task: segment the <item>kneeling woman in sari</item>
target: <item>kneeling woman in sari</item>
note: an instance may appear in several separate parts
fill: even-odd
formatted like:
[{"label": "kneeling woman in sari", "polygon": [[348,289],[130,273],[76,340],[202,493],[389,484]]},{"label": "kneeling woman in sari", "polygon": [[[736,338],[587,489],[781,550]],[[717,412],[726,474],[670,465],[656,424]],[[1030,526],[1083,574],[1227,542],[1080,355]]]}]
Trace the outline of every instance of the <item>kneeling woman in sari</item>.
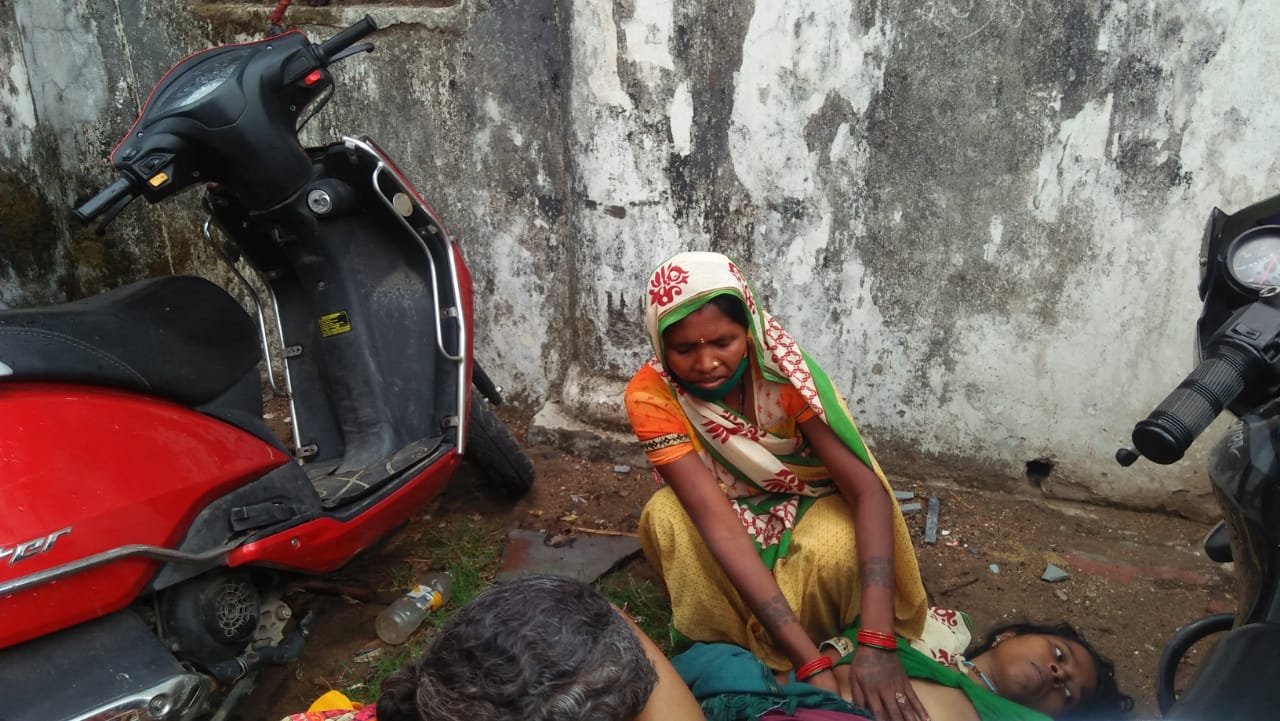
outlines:
[{"label": "kneeling woman in sari", "polygon": [[[631,423],[664,485],[647,504],[639,524],[642,548],[665,582],[673,607],[672,633],[677,648],[692,641],[728,642],[745,648],[776,671],[795,669],[805,683],[836,693],[838,672],[858,704],[889,721],[920,721],[927,717],[895,653],[895,635],[916,639],[923,627],[927,603],[907,529],[887,481],[857,431],[844,402],[822,370],[760,305],[737,267],[723,254],[681,253],[659,266],[649,281],[645,323],[655,356],[629,382],[625,399]],[[834,671],[815,643],[845,628],[856,617],[863,619],[863,642],[849,666]]]}]

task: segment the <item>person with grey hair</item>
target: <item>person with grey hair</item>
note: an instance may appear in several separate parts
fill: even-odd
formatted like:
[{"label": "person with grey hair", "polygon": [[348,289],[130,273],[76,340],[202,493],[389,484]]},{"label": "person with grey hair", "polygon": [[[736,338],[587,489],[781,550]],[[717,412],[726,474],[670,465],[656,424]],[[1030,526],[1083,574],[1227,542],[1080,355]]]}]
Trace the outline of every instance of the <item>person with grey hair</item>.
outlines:
[{"label": "person with grey hair", "polygon": [[486,590],[452,615],[444,624],[421,657],[385,679],[376,704],[355,710],[313,711],[288,717],[288,721],[527,721],[702,721],[698,704],[664,655],[637,626],[590,585],[561,577],[533,575],[513,580]]},{"label": "person with grey hair", "polygon": [[488,589],[450,617],[420,659],[385,680],[377,705],[379,721],[493,721],[516,719],[556,721],[620,721],[633,719],[642,711],[657,682],[656,672],[637,636],[606,599],[588,585],[555,576],[529,576]]}]

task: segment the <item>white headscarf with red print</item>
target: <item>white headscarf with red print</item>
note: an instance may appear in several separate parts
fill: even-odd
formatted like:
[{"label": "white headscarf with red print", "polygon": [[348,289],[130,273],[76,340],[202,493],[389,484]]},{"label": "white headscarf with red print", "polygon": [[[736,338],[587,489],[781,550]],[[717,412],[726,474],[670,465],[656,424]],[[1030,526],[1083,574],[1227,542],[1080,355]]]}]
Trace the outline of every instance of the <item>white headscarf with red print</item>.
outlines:
[{"label": "white headscarf with red print", "polygon": [[[767,510],[757,507],[755,512],[735,502],[741,520],[762,548],[779,543],[782,533],[794,526],[800,496],[823,496],[835,491],[829,483],[812,484],[830,479],[827,470],[820,465],[787,463],[785,459],[796,456],[805,443],[800,434],[781,438],[763,430],[784,422],[778,382],[789,383],[797,389],[813,411],[836,432],[846,444],[884,480],[884,476],[863,443],[843,402],[825,375],[769,313],[758,306],[748,284],[735,264],[724,255],[708,252],[685,252],[668,259],[651,275],[648,285],[645,324],[655,355],[648,363],[669,382],[677,399],[702,442],[701,460],[708,466],[731,499],[746,499],[766,493],[789,494]],[[663,365],[662,332],[719,294],[735,295],[746,305],[754,367],[761,372],[744,375],[744,382],[752,382],[756,426],[721,404],[698,399],[673,382]]]}]

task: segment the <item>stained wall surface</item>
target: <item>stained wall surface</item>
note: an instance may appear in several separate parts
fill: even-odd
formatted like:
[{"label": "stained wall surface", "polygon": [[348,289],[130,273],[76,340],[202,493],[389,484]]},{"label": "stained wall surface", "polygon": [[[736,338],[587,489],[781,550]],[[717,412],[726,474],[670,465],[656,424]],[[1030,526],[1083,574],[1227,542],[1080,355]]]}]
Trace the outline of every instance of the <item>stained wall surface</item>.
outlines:
[{"label": "stained wall surface", "polygon": [[[1206,442],[1178,466],[1119,469],[1111,456],[1138,420],[1190,369],[1200,232],[1210,207],[1233,210],[1275,193],[1280,114],[1266,82],[1280,58],[1280,6],[1260,0],[1183,3],[1021,0],[758,0],[465,0],[366,5],[335,0],[327,8],[293,7],[287,19],[321,38],[369,11],[382,25],[376,53],[338,68],[339,94],[303,134],[307,143],[364,131],[390,151],[458,235],[477,280],[478,358],[517,402],[534,410],[550,402],[591,426],[622,424],[621,386],[649,352],[640,328],[643,279],[662,259],[681,249],[714,249],[734,256],[765,302],[837,382],[889,471],[951,473],[958,481],[1141,506],[1203,512],[1205,487],[1201,472]],[[163,208],[133,207],[104,239],[71,226],[63,209],[109,179],[103,160],[171,61],[207,45],[260,36],[269,4],[16,0],[0,8],[0,305],[23,306],[72,298],[146,275],[170,272],[220,273],[193,231],[200,220],[194,193]]]}]

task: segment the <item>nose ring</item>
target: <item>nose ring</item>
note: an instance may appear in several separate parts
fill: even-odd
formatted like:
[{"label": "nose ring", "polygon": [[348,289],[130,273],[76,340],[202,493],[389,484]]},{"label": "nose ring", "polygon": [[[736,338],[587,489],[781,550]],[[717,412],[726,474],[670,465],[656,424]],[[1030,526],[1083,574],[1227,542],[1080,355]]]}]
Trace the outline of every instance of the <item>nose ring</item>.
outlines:
[{"label": "nose ring", "polygon": [[720,362],[717,360],[712,362],[712,364],[711,364],[713,368],[718,367],[720,366]]}]

